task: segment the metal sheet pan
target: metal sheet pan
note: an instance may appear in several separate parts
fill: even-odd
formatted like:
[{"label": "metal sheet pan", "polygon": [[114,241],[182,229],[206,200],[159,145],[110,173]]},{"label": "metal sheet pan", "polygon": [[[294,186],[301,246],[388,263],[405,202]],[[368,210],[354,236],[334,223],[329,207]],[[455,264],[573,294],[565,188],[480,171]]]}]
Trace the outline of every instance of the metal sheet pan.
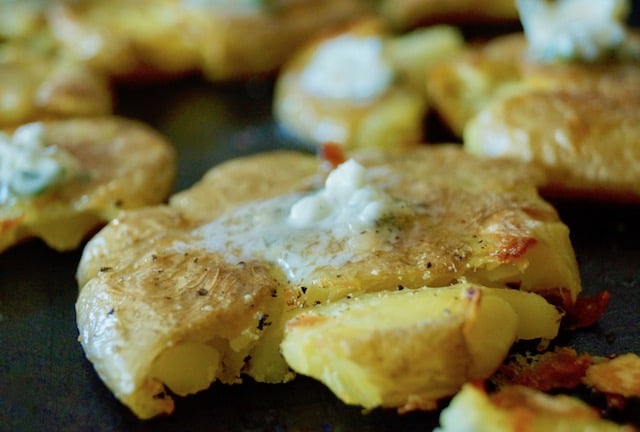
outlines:
[{"label": "metal sheet pan", "polygon": [[[284,385],[268,385],[249,382],[235,386],[213,385],[210,390],[178,400],[175,415],[143,422],[138,420],[112,396],[96,375],[77,341],[74,307],[77,291],[74,275],[81,252],[56,253],[37,241],[13,248],[0,256],[0,431],[156,431],[428,431],[437,425],[438,413],[413,413],[401,416],[392,411],[378,410],[368,413],[341,403],[321,384],[302,377]],[[175,143],[179,156],[179,175],[175,191],[191,186],[212,165],[231,157],[278,147],[294,148],[298,145],[279,133],[271,118],[272,81],[257,81],[229,86],[213,85],[193,77],[170,84],[118,89],[118,113],[143,120],[167,135]],[[595,327],[560,336],[560,343],[574,345],[579,351],[600,355],[625,352],[640,352],[640,207],[579,202],[555,202],[561,217],[569,225],[587,295],[606,289],[611,292],[611,302],[605,315]],[[640,424],[637,403],[621,414],[625,419]]]}]

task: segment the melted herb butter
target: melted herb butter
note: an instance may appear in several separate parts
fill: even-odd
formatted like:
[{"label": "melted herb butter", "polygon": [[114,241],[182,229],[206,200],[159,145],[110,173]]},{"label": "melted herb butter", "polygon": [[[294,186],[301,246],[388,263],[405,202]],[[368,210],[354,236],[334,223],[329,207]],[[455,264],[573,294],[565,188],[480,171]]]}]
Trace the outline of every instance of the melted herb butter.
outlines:
[{"label": "melted herb butter", "polygon": [[313,57],[301,75],[301,85],[308,92],[318,97],[366,102],[377,97],[385,91],[393,80],[394,72],[392,67],[383,55],[383,40],[379,37],[358,37],[350,35],[342,35],[328,40],[321,44]]},{"label": "melted herb butter", "polygon": [[626,34],[625,21],[630,10],[629,0],[517,0],[517,5],[525,34],[527,38],[532,56],[538,59],[547,61],[562,60],[594,61],[610,55],[623,44]]},{"label": "melted herb butter", "polygon": [[0,202],[5,202],[13,197],[28,197],[37,195],[62,184],[76,177],[80,171],[80,162],[71,155],[58,147],[46,145],[43,140],[43,129],[41,123],[33,123],[17,128],[12,135],[0,132]]},{"label": "melted herb butter", "polygon": [[369,254],[391,249],[398,238],[401,228],[398,222],[412,211],[407,203],[397,200],[366,183],[364,169],[354,161],[347,161],[329,175],[324,188],[309,194],[292,194],[244,205],[228,214],[204,226],[194,233],[199,240],[195,246],[222,253],[229,260],[265,259],[279,266],[293,283],[305,282],[316,270],[327,267],[337,268],[347,263],[362,260]]}]

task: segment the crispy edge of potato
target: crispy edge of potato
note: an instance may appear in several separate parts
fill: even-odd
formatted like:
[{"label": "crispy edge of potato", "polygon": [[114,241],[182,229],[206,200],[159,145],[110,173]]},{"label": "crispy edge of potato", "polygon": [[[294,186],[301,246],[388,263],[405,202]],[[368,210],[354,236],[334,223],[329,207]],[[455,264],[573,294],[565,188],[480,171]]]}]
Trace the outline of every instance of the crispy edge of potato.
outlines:
[{"label": "crispy edge of potato", "polygon": [[584,382],[588,385],[600,391],[612,394],[621,395],[625,397],[640,397],[640,356],[634,353],[626,353],[611,359],[599,361],[589,367],[584,378]]},{"label": "crispy edge of potato", "polygon": [[263,332],[265,316],[277,315],[278,298],[272,294],[279,288],[272,271],[262,263],[245,262],[234,265],[222,262],[207,253],[183,253],[160,247],[132,263],[111,269],[103,269],[82,287],[76,305],[77,322],[80,334],[79,338],[86,355],[105,384],[121,402],[127,406],[140,418],[144,419],[172,412],[174,405],[167,388],[177,394],[182,395],[205,389],[216,379],[226,383],[240,383],[240,376],[250,350]]},{"label": "crispy edge of potato", "polygon": [[541,166],[547,173],[547,181],[539,186],[544,195],[567,197],[579,197],[611,201],[640,202],[639,170],[640,152],[634,144],[638,130],[640,99],[631,95],[623,100],[618,97],[611,97],[596,91],[584,91],[532,90],[494,100],[466,124],[464,131],[464,149],[481,157],[510,158]]},{"label": "crispy edge of potato", "polygon": [[594,430],[605,431],[634,432],[635,428],[618,424],[602,419],[596,410],[577,398],[564,395],[550,395],[522,386],[511,386],[496,394],[488,394],[482,389],[472,384],[465,384],[460,391],[440,414],[440,427],[435,430],[441,432],[466,432],[472,430],[491,430],[497,432],[531,432],[590,431]]}]

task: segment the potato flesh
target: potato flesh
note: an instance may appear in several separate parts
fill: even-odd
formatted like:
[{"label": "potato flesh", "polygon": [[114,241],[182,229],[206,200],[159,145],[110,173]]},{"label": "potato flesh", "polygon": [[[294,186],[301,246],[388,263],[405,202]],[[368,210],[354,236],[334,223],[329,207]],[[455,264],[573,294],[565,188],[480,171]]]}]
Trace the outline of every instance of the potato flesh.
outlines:
[{"label": "potato flesh", "polygon": [[157,379],[165,384],[175,393],[182,396],[206,389],[215,380],[221,356],[217,349],[209,345],[192,343],[186,343],[167,349],[161,353],[152,365],[149,376]]},{"label": "potato flesh", "polygon": [[466,323],[465,334],[470,364],[467,374],[470,379],[489,377],[504,359],[513,342],[518,337],[518,316],[510,305],[498,296],[489,296],[483,295],[480,301],[480,306],[472,312],[476,314]]},{"label": "potato flesh", "polygon": [[[557,333],[560,314],[543,299],[535,294],[501,289],[480,288],[469,283],[447,288],[429,288],[363,295],[357,299],[341,301],[303,311],[287,323],[281,349],[286,360],[295,371],[322,380],[343,402],[371,408],[382,406],[401,407],[416,403],[426,406],[437,399],[454,394],[467,380],[488,377],[501,363],[515,340],[521,337],[547,337]],[[520,315],[530,304],[535,312]]]},{"label": "potato flesh", "polygon": [[491,289],[491,294],[499,297],[510,304],[516,313],[518,317],[517,335],[519,339],[530,340],[539,338],[548,339],[552,339],[557,336],[562,315],[557,309],[538,294],[506,289]]}]

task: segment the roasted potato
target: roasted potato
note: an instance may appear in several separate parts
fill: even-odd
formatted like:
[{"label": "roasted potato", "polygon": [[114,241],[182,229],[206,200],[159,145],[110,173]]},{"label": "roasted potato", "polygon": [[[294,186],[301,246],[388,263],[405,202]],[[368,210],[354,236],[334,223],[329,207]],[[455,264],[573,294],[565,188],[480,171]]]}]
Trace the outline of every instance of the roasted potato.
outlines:
[{"label": "roasted potato", "polygon": [[276,121],[285,132],[310,146],[318,146],[328,142],[338,143],[346,148],[367,147],[397,148],[414,146],[423,141],[424,127],[427,105],[424,88],[424,72],[436,61],[462,47],[463,41],[461,33],[453,27],[443,26],[422,29],[400,36],[394,35],[377,20],[365,20],[340,31],[316,39],[299,50],[283,67],[276,84],[273,106]]},{"label": "roasted potato", "polygon": [[[537,171],[516,164],[477,159],[453,144],[401,152],[372,151],[348,154],[348,160],[329,172],[325,161],[306,153],[277,151],[231,160],[212,168],[198,184],[173,196],[167,205],[124,212],[89,241],[81,257],[77,274],[80,290],[76,309],[83,348],[108,387],[141,418],[172,411],[172,403],[160,395],[164,384],[180,394],[202,389],[215,380],[238,383],[244,374],[265,382],[283,382],[293,376],[279,351],[286,321],[302,309],[374,292],[447,286],[464,280],[535,292],[554,300],[559,307],[572,304],[580,290],[579,274],[567,230],[552,207],[536,194]],[[177,346],[198,354],[199,360],[182,364]],[[237,322],[228,328],[227,319]]]},{"label": "roasted potato", "polygon": [[605,201],[640,202],[640,147],[637,143],[637,138],[640,134],[640,96],[636,93],[630,93],[623,98],[607,96],[596,91],[567,92],[553,91],[531,91],[495,101],[482,111],[467,124],[464,135],[465,149],[474,154],[490,157],[506,157],[524,161],[544,167],[549,179],[540,189],[545,196],[586,198]]},{"label": "roasted potato", "polygon": [[[40,238],[55,250],[69,250],[77,247],[88,234],[119,214],[120,210],[160,203],[170,194],[175,173],[175,152],[170,143],[156,131],[136,121],[117,117],[89,117],[27,124],[0,138],[0,181],[0,251],[30,238]],[[62,158],[64,163],[56,164]]]},{"label": "roasted potato", "polygon": [[503,36],[478,47],[471,47],[462,55],[452,57],[433,67],[426,83],[433,106],[455,133],[461,135],[466,150],[478,155],[516,159],[542,167],[547,172],[548,182],[540,186],[543,196],[636,202],[640,199],[638,165],[640,156],[635,141],[639,133],[637,114],[640,103],[640,64],[635,53],[640,45],[637,32],[631,32],[616,57],[596,62],[542,62],[527,55],[527,42],[522,34]]}]

